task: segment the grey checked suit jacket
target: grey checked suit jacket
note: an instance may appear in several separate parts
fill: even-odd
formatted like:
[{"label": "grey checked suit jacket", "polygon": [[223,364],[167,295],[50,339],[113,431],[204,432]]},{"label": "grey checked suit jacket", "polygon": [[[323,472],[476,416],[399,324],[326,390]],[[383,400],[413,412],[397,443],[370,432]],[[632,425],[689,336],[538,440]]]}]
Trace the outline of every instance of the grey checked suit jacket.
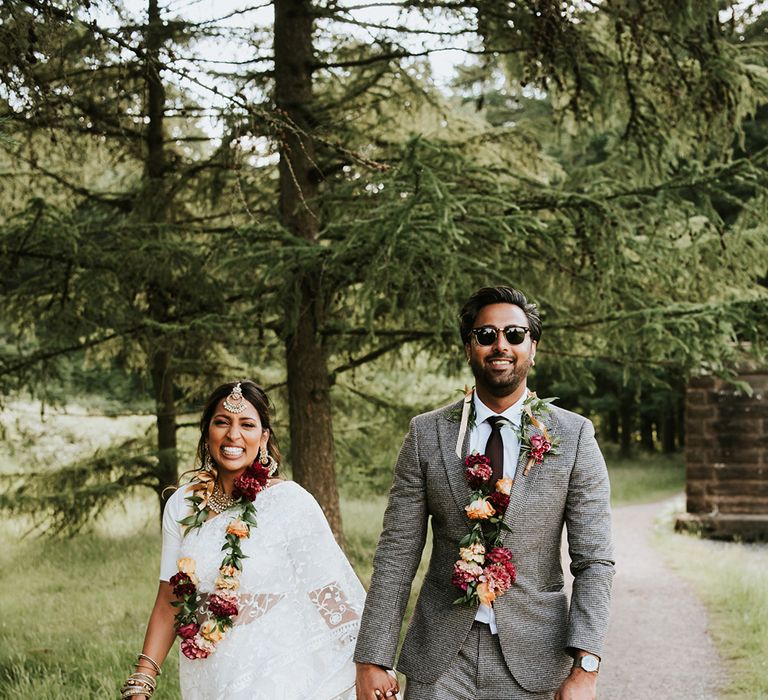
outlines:
[{"label": "grey checked suit jacket", "polygon": [[[558,455],[550,454],[523,477],[525,456],[522,452],[505,520],[512,530],[504,534],[504,545],[512,551],[518,581],[494,603],[500,643],[508,668],[520,685],[533,693],[554,690],[567,675],[572,661],[566,650],[577,647],[600,655],[607,629],[613,568],[608,475],[589,420],[554,406],[542,419],[559,443]],[[384,520],[384,526],[374,558],[374,569],[355,653],[355,660],[394,668],[397,645],[412,582],[420,560],[431,517],[433,545],[431,558],[396,668],[407,676],[423,683],[434,683],[456,658],[474,620],[476,609],[452,603],[460,594],[450,581],[454,564],[458,557],[458,541],[469,532],[464,509],[470,492],[463,473],[463,459],[455,455],[460,423],[453,418],[462,402],[414,417],[400,452]],[[575,577],[570,605],[564,592],[560,552],[562,525],[567,524],[571,569]],[[463,451],[468,452],[468,430]]]}]

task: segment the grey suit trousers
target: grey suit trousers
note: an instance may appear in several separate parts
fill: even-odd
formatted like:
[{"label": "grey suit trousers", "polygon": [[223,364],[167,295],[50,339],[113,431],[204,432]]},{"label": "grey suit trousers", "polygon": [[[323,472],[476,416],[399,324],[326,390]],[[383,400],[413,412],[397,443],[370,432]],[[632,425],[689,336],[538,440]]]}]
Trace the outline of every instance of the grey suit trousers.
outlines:
[{"label": "grey suit trousers", "polygon": [[487,624],[475,622],[456,659],[438,679],[435,683],[427,684],[408,679],[405,694],[405,700],[552,700],[553,692],[533,693],[522,688],[510,673],[501,651],[498,636],[491,634]]}]

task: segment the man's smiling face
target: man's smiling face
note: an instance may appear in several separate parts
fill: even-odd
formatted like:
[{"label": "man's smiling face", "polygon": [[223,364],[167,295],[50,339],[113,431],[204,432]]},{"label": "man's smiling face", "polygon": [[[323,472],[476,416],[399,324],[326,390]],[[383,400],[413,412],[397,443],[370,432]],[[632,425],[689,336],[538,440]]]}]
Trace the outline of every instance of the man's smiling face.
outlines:
[{"label": "man's smiling face", "polygon": [[[526,334],[521,344],[513,345],[507,341],[503,332],[498,332],[492,345],[484,346],[479,344],[473,335],[465,346],[465,352],[474,375],[477,387],[498,398],[509,396],[517,391],[524,384],[536,353],[536,343],[531,340],[530,333]],[[487,326],[497,329],[512,326],[529,328],[528,320],[523,310],[517,305],[505,303],[489,304],[482,308],[476,318],[472,328]]]}]

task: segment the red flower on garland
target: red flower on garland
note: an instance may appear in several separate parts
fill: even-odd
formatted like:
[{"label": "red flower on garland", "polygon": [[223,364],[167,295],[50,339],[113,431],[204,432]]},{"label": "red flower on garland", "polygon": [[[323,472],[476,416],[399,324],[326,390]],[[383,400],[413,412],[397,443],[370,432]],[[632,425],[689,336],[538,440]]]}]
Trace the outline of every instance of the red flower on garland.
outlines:
[{"label": "red flower on garland", "polygon": [[261,465],[258,461],[254,461],[254,463],[244,471],[242,475],[235,480],[233,490],[233,496],[235,499],[242,498],[248,501],[252,501],[256,499],[257,494],[265,488],[269,475],[269,469],[265,466]]},{"label": "red flower on garland", "polygon": [[511,579],[511,583],[514,583],[516,579],[516,570],[511,560],[512,556],[510,550],[503,547],[497,547],[488,552],[485,558],[493,564],[500,565],[504,567],[508,573]]},{"label": "red flower on garland", "polygon": [[208,608],[215,616],[224,617],[235,617],[238,613],[238,608],[235,602],[226,598],[220,593],[216,594],[211,594],[208,599]]},{"label": "red flower on garland", "polygon": [[492,469],[488,456],[477,454],[471,454],[466,457],[465,462],[465,472],[468,483],[472,489],[478,489],[490,480],[492,473]]},{"label": "red flower on garland", "polygon": [[177,635],[183,639],[187,639],[195,636],[199,630],[199,626],[195,623],[189,623],[179,627],[177,630]]},{"label": "red flower on garland", "polygon": [[503,517],[510,502],[510,495],[495,490],[488,498],[489,501],[493,506],[498,515]]},{"label": "red flower on garland", "polygon": [[202,639],[199,636],[185,639],[181,643],[181,651],[188,659],[206,659],[214,649],[214,645]]},{"label": "red flower on garland", "polygon": [[486,558],[493,563],[499,563],[510,562],[512,557],[511,552],[507,548],[501,547],[496,547],[487,552]]},{"label": "red flower on garland", "polygon": [[181,598],[189,595],[193,595],[196,591],[196,587],[188,575],[182,572],[179,572],[172,576],[169,582],[173,587],[173,592],[176,597]]},{"label": "red flower on garland", "polygon": [[487,583],[489,590],[496,594],[497,597],[507,591],[515,581],[515,571],[513,566],[511,571],[503,564],[490,564],[484,568],[482,578]]},{"label": "red flower on garland", "polygon": [[477,564],[460,560],[455,563],[451,583],[466,592],[470,584],[474,583],[476,585],[483,572],[482,567]]}]

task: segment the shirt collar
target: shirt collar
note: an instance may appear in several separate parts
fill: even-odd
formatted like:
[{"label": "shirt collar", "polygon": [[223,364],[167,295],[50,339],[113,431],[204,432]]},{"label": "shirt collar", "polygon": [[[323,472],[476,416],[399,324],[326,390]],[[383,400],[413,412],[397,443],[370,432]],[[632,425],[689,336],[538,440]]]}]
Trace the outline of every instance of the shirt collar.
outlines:
[{"label": "shirt collar", "polygon": [[511,423],[516,426],[520,425],[524,402],[527,398],[528,391],[524,391],[520,399],[499,415],[486,406],[479,398],[475,390],[473,397],[475,412],[475,425],[481,425],[489,416],[500,415]]}]

